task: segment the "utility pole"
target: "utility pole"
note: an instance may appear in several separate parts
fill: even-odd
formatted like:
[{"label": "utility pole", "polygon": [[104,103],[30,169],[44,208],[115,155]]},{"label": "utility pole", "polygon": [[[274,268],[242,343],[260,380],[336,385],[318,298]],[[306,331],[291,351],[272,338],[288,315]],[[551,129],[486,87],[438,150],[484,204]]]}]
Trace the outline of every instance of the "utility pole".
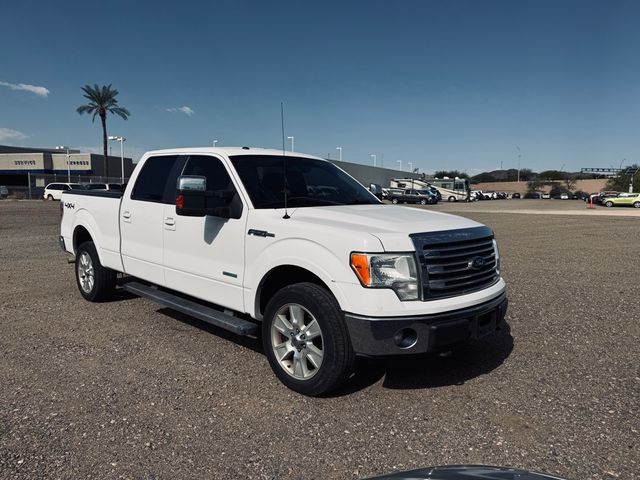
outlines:
[{"label": "utility pole", "polygon": [[516,146],[518,153],[518,160],[517,179],[518,184],[520,181],[520,177],[521,159],[521,151],[519,146]]}]

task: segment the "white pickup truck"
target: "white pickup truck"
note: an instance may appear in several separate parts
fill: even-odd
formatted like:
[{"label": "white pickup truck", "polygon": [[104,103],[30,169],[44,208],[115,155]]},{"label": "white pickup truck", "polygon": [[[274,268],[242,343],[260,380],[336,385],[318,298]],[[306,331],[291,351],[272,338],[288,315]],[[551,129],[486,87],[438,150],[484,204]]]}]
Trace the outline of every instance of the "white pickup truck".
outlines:
[{"label": "white pickup truck", "polygon": [[61,248],[74,256],[77,283],[82,296],[89,301],[104,301],[120,287],[241,335],[260,336],[273,371],[286,386],[305,395],[321,395],[341,385],[352,374],[355,356],[392,356],[446,350],[469,339],[482,337],[504,327],[507,304],[504,282],[500,275],[499,251],[491,229],[465,218],[424,210],[384,204],[353,178],[327,160],[297,153],[244,147],[240,148],[188,148],[147,152],[137,165],[124,192],[71,190],[62,193]]}]

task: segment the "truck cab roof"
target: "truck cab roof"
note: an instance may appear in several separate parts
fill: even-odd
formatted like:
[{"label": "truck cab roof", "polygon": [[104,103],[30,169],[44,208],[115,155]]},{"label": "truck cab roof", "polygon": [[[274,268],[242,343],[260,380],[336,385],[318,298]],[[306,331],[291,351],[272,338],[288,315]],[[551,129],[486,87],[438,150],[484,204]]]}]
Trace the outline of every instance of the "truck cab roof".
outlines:
[{"label": "truck cab roof", "polygon": [[[165,149],[150,151],[146,152],[145,156],[158,155],[179,154],[192,154],[196,153],[207,154],[220,154],[226,156],[266,155],[283,156],[283,150],[279,149],[274,149],[254,147],[244,147],[195,147],[185,148]],[[310,158],[320,160],[326,160],[322,158],[298,152],[285,151],[284,155],[288,157],[299,157]]]}]

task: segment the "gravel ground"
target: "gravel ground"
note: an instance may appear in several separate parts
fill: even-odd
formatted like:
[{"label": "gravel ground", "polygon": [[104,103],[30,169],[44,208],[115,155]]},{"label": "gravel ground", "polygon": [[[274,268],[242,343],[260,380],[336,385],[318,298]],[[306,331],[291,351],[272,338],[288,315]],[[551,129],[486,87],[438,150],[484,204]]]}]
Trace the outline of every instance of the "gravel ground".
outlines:
[{"label": "gravel ground", "polygon": [[478,343],[447,358],[429,356],[391,361],[360,361],[357,373],[345,389],[328,398],[312,399],[294,394],[276,381],[256,340],[238,338],[140,298],[125,295],[107,304],[89,304],[77,292],[72,269],[57,245],[58,204],[0,201],[0,478],[144,478],[355,479],[396,470],[455,463],[499,464],[541,470],[574,479],[640,479],[640,405],[638,257],[638,218],[476,213],[464,205],[446,206],[494,227],[501,245],[504,275],[509,287],[511,333]]}]

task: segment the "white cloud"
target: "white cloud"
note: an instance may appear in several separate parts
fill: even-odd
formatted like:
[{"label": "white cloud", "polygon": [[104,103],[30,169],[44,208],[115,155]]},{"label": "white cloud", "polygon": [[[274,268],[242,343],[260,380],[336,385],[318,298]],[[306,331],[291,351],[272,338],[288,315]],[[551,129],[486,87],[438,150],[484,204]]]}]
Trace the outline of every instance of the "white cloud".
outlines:
[{"label": "white cloud", "polygon": [[8,87],[13,90],[23,91],[27,91],[35,94],[41,97],[46,98],[50,92],[47,88],[40,86],[36,86],[28,84],[22,84],[24,83],[16,84],[10,83],[8,82],[0,81],[0,86],[4,86]]},{"label": "white cloud", "polygon": [[29,136],[25,134],[16,130],[11,129],[7,128],[0,128],[0,141],[8,141],[21,140],[25,139]]},{"label": "white cloud", "polygon": [[179,113],[177,112],[183,113],[188,116],[192,116],[195,113],[193,109],[187,106],[183,106],[181,107],[176,107],[166,108],[165,111],[173,113]]}]

